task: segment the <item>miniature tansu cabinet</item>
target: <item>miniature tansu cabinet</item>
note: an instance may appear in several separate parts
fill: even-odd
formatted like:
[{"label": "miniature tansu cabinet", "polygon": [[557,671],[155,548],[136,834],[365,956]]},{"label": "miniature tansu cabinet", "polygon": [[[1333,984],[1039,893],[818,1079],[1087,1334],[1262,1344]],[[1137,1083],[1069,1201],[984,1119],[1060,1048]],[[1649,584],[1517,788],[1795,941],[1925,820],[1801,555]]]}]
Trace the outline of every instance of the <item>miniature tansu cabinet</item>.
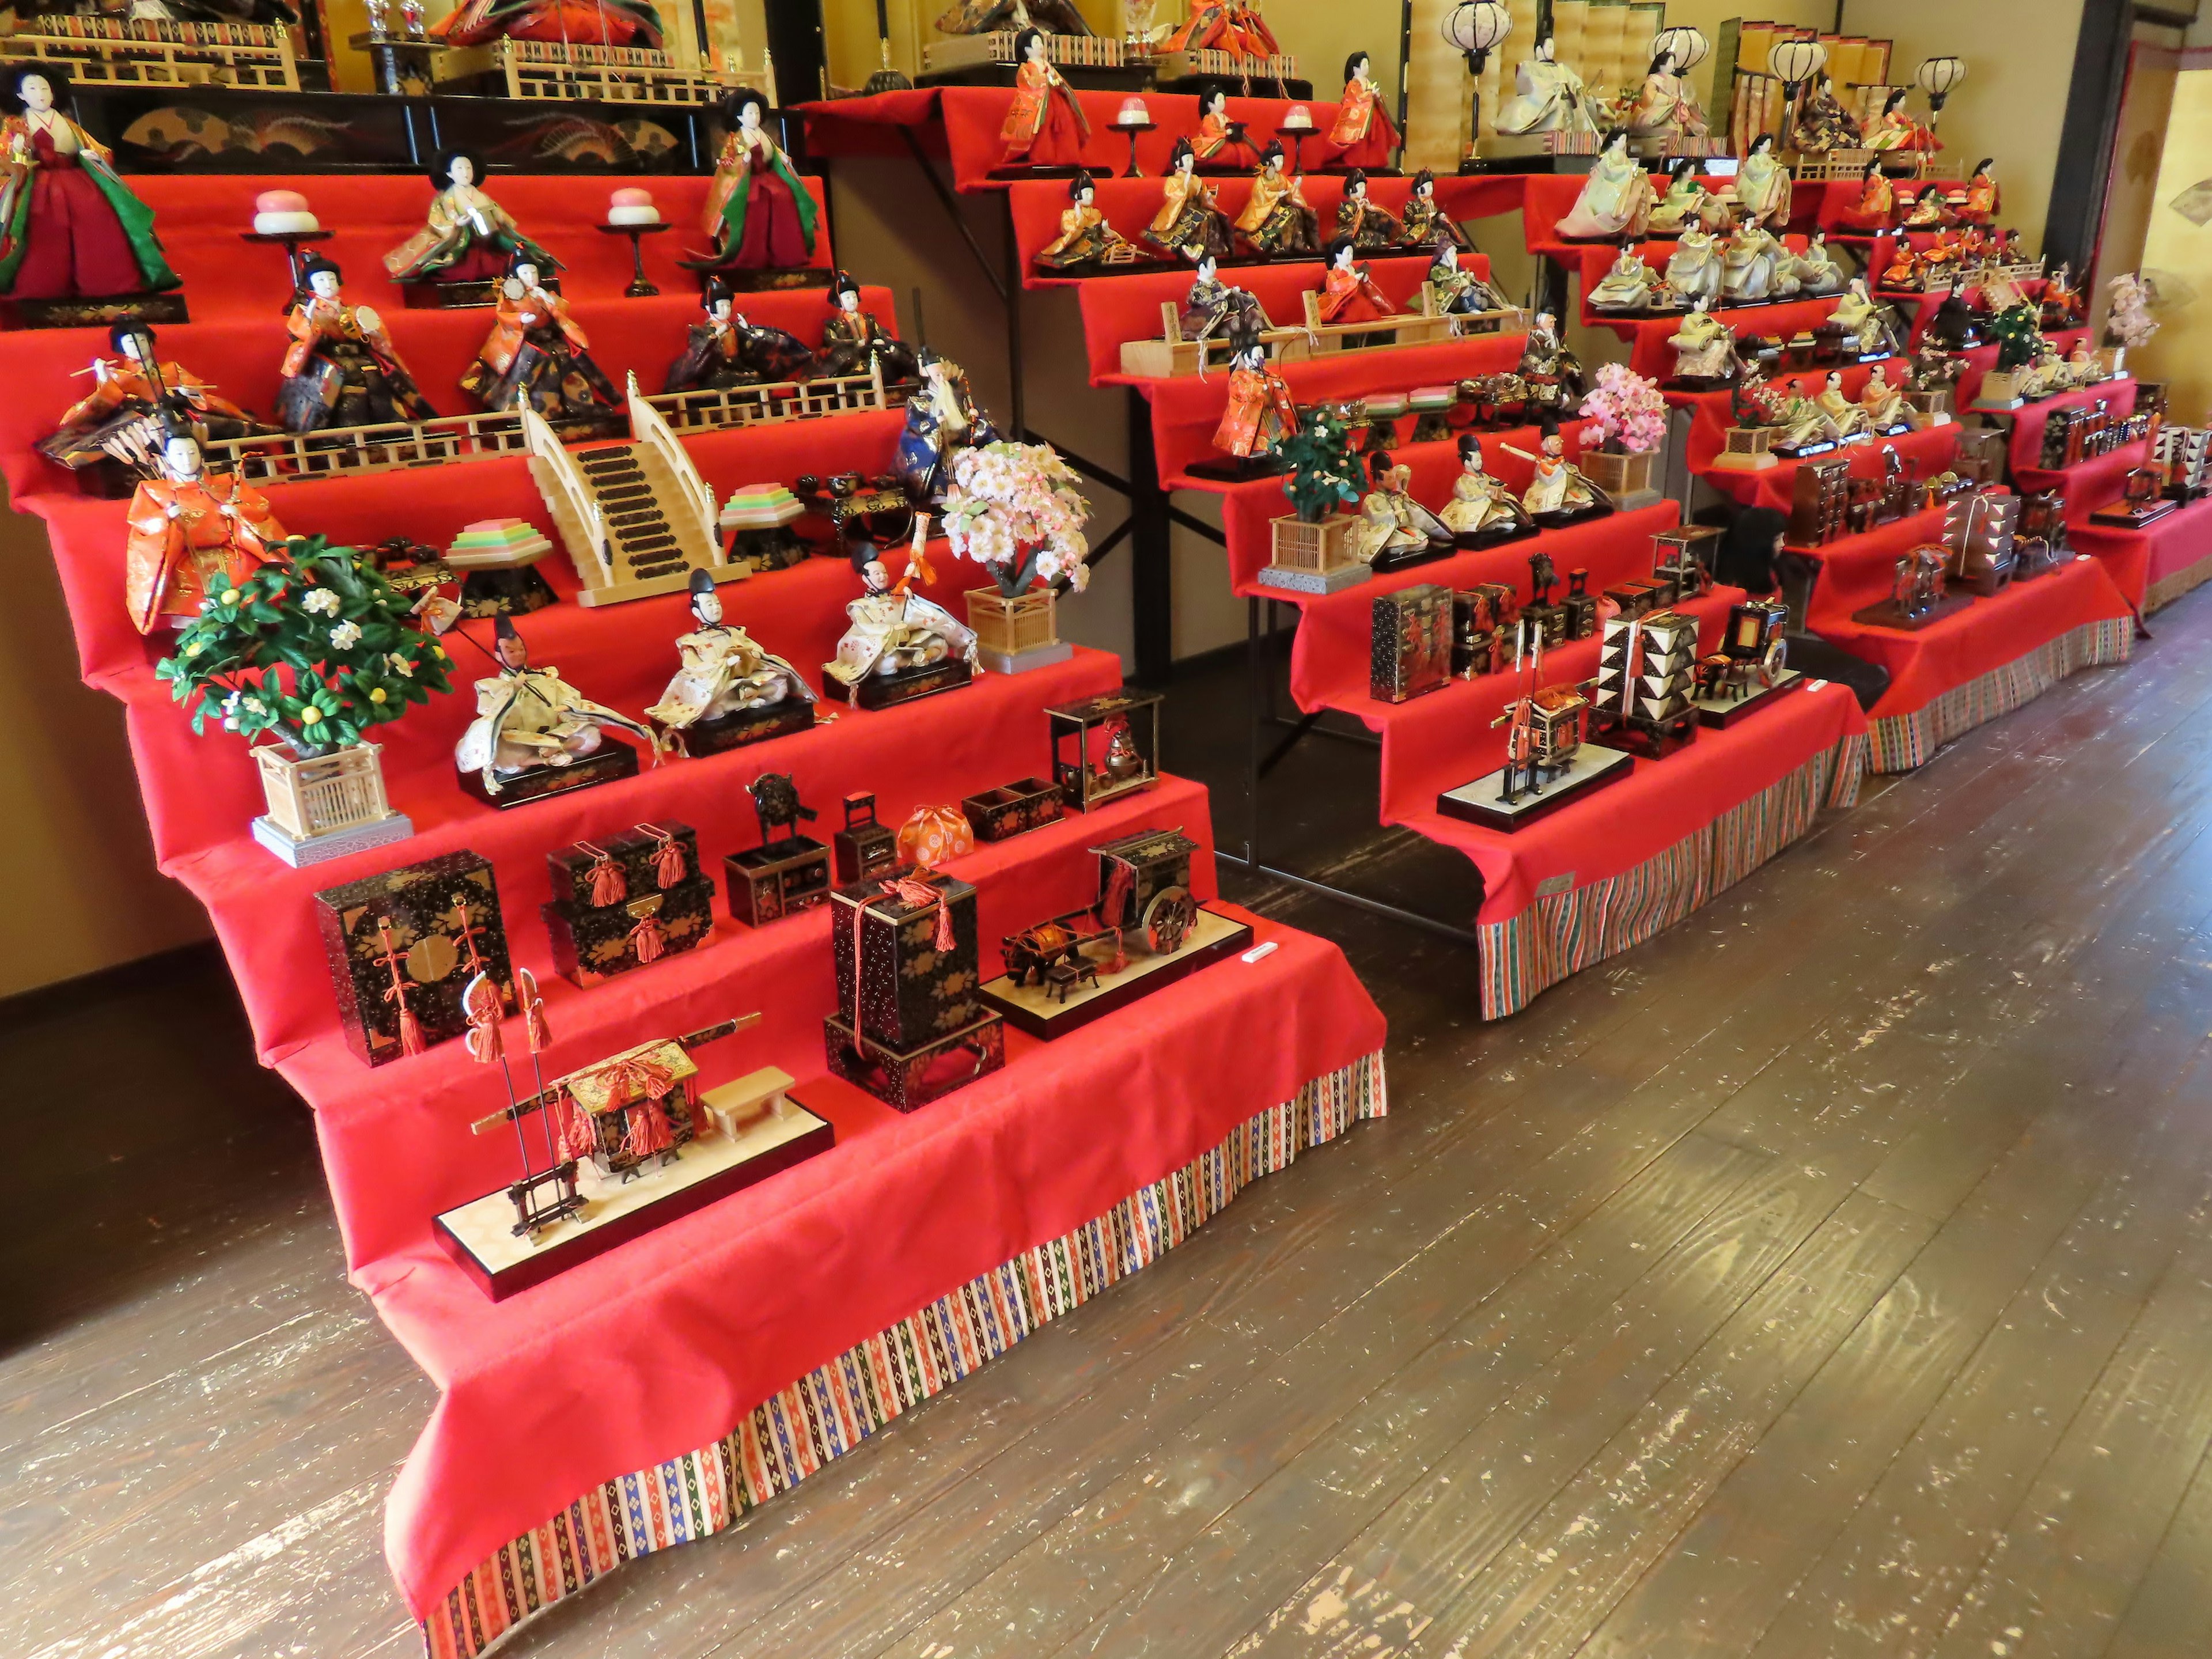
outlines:
[{"label": "miniature tansu cabinet", "polygon": [[1378,701],[1397,704],[1444,686],[1451,677],[1454,607],[1451,590],[1436,584],[1421,584],[1376,597],[1371,606],[1370,696]]},{"label": "miniature tansu cabinet", "polygon": [[761,847],[726,857],[725,872],[732,916],[750,926],[759,927],[826,901],[833,885],[831,853],[823,843],[798,832],[799,822],[814,820],[816,811],[804,806],[789,775],[765,774],[750,787],[763,838]]},{"label": "miniature tansu cabinet", "polygon": [[844,798],[844,825],[832,835],[836,879],[842,884],[874,878],[898,863],[896,831],[878,821],[875,795],[869,792],[854,792]]},{"label": "miniature tansu cabinet", "polygon": [[1124,688],[1077,702],[1046,708],[1052,744],[1054,779],[1067,806],[1085,812],[1120,796],[1153,787],[1158,777],[1158,720],[1161,696]]},{"label": "miniature tansu cabinet", "polygon": [[713,882],[700,865],[696,834],[690,825],[671,821],[641,825],[601,841],[580,841],[547,854],[554,898],[541,908],[558,972],[583,988],[702,944],[713,934]]},{"label": "miniature tansu cabinet", "polygon": [[1053,780],[1031,776],[963,799],[960,805],[976,840],[984,842],[1000,842],[1058,821],[1064,811],[1060,788]]},{"label": "miniature tansu cabinet", "polygon": [[975,890],[972,884],[941,872],[902,865],[884,877],[837,889],[832,895],[831,939],[839,1012],[824,1018],[830,1069],[902,1111],[911,1111],[1004,1065],[1004,1030],[1000,1016],[981,1006]]},{"label": "miniature tansu cabinet", "polygon": [[472,974],[471,945],[493,983],[506,990],[511,981],[508,949],[491,864],[465,850],[321,891],[314,896],[317,922],[334,982],[343,1030],[352,1053],[370,1066],[380,1066],[409,1052],[464,1035],[469,1025],[461,995]]}]

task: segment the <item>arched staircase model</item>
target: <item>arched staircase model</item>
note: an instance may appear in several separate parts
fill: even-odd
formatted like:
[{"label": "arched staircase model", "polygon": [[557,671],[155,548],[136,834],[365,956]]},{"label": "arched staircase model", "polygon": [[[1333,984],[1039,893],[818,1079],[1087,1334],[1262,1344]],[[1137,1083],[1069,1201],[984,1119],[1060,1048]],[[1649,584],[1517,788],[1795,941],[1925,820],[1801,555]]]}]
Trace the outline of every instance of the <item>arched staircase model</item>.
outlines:
[{"label": "arched staircase model", "polygon": [[719,585],[751,574],[750,562],[723,562],[714,518],[713,495],[666,422],[641,397],[634,374],[628,387],[634,441],[569,450],[544,419],[526,406],[520,410],[531,470],[581,584],[578,604],[594,607],[684,590],[695,569],[707,569]]}]

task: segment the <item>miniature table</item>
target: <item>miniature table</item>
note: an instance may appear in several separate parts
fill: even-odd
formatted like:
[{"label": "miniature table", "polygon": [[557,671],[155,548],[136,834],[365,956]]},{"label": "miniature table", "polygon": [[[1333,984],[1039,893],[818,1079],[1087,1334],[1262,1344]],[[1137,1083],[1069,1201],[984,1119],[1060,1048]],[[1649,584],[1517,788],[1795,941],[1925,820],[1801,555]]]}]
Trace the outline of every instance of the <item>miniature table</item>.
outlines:
[{"label": "miniature table", "polygon": [[[349,37],[349,45],[369,56],[376,68],[378,93],[394,96],[428,95],[434,79],[431,68],[437,54],[448,49],[444,41],[362,31]],[[415,82],[420,91],[410,92],[408,82]]]},{"label": "miniature table", "polygon": [[624,297],[634,299],[657,296],[661,291],[647,279],[643,266],[641,248],[643,237],[664,232],[672,228],[664,222],[648,223],[604,224],[597,227],[602,234],[627,235],[629,240],[633,254],[633,279],[623,291]]},{"label": "miniature table", "polygon": [[1158,124],[1149,120],[1135,123],[1117,120],[1113,124],[1114,130],[1127,136],[1128,142],[1128,161],[1127,169],[1121,176],[1127,179],[1136,179],[1143,176],[1138,160],[1137,147],[1137,135],[1155,131]]}]

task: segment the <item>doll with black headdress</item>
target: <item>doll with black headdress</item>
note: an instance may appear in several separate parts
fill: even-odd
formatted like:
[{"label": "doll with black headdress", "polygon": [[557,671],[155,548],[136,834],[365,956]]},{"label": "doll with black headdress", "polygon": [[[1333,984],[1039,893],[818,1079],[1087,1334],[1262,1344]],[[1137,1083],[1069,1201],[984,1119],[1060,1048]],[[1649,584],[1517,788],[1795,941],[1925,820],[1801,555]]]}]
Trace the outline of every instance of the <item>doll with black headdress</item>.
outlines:
[{"label": "doll with black headdress", "polygon": [[767,105],[761,94],[749,88],[732,93],[724,102],[722,112],[732,128],[717,157],[714,179],[702,214],[702,227],[714,240],[710,254],[683,262],[694,270],[727,275],[798,270],[811,264],[816,244],[817,210],[811,195],[763,121]]},{"label": "doll with black headdress", "polygon": [[1368,177],[1363,170],[1355,168],[1346,176],[1335,218],[1335,236],[1350,241],[1354,247],[1364,252],[1386,251],[1403,241],[1404,228],[1400,221],[1370,201]]},{"label": "doll with black headdress", "polygon": [[1506,310],[1509,302],[1492,283],[1460,264],[1457,245],[1447,241],[1439,246],[1428,272],[1427,283],[1440,313],[1449,316],[1470,315]]},{"label": "doll with black headdress", "polygon": [[1507,445],[1509,451],[1533,462],[1532,479],[1522,495],[1523,509],[1540,524],[1553,527],[1612,510],[1611,499],[1565,456],[1564,440],[1557,420],[1547,416],[1540,427],[1540,454],[1533,456]]},{"label": "doll with black headdress", "polygon": [[1060,214],[1059,234],[1036,255],[1036,264],[1042,269],[1053,271],[1133,264],[1146,258],[1138,248],[1115,231],[1095,204],[1096,184],[1088,172],[1079,172],[1068,183],[1069,206]]},{"label": "doll with black headdress", "polygon": [[1144,240],[1193,264],[1209,256],[1218,260],[1233,252],[1233,225],[1216,204],[1216,193],[1196,172],[1196,153],[1188,137],[1177,138],[1162,186],[1162,205],[1141,234]]},{"label": "doll with black headdress", "polygon": [[479,158],[466,150],[442,151],[428,175],[434,191],[423,228],[384,256],[386,269],[395,283],[437,284],[497,283],[517,255],[526,255],[542,275],[549,276],[561,269],[559,260],[522,233],[512,217],[479,186],[485,173]]},{"label": "doll with black headdress", "polygon": [[697,757],[811,726],[815,693],[791,663],[760,647],[743,628],[728,623],[711,574],[695,568],[690,581],[690,607],[696,627],[677,638],[680,665],[658,702],[645,711],[678,753]]},{"label": "doll with black headdress", "polygon": [[925,348],[920,355],[922,384],[906,404],[905,425],[896,451],[896,471],[910,501],[918,507],[933,503],[941,497],[951,482],[951,457],[959,450],[998,441],[1000,435],[989,416],[977,407],[965,374],[957,364]]},{"label": "doll with black headdress", "polygon": [[1474,251],[1474,243],[1464,229],[1441,208],[1435,199],[1436,181],[1432,171],[1425,167],[1413,174],[1397,240],[1402,246],[1413,248],[1439,247],[1449,245],[1463,252]]},{"label": "doll with black headdress", "polygon": [[830,295],[832,313],[824,325],[823,348],[814,372],[828,378],[866,374],[871,361],[879,364],[885,386],[912,384],[921,378],[921,368],[913,349],[891,333],[872,313],[861,307],[860,285],[849,274],[841,270],[834,276]]},{"label": "doll with black headdress", "polygon": [[1261,257],[1315,254],[1321,247],[1317,215],[1304,198],[1297,180],[1284,173],[1285,151],[1279,141],[1270,141],[1254,173],[1248,204],[1234,222],[1234,228]]},{"label": "doll with black headdress", "polygon": [[501,286],[494,323],[475,361],[461,377],[460,386],[489,413],[514,410],[520,401],[552,423],[605,427],[619,419],[620,398],[610,380],[588,356],[589,339],[573,319],[563,299],[544,288],[536,263],[526,254],[516,255]]},{"label": "doll with black headdress", "polygon": [[113,325],[107,336],[112,356],[94,356],[91,366],[92,388],[62,416],[57,432],[37,445],[41,453],[73,471],[107,459],[122,459],[149,471],[161,447],[161,411],[166,398],[180,399],[202,434],[212,439],[234,439],[274,430],[219,393],[213,384],[175,361],[159,361],[152,329],[133,318]]},{"label": "doll with black headdress", "polygon": [[340,266],[319,255],[309,254],[301,263],[302,283],[286,320],[290,343],[283,362],[276,413],[283,428],[293,433],[432,418],[435,412],[422,396],[374,308],[344,302]]},{"label": "doll with black headdress", "polygon": [[[933,573],[923,556],[927,517],[919,514],[905,573],[894,583],[879,551],[869,541],[857,541],[848,556],[862,583],[862,594],[846,605],[849,625],[838,642],[836,659],[823,665],[825,690],[834,685],[856,704],[871,708],[902,700],[897,678],[944,665],[975,665],[976,646],[975,633],[934,601],[915,591],[915,583],[931,580]],[[931,679],[921,690],[948,690],[968,682],[966,674]]]},{"label": "doll with black headdress", "polygon": [[710,278],[701,294],[702,320],[690,325],[684,350],[670,368],[664,390],[669,393],[714,390],[732,390],[758,384],[763,377],[747,361],[730,289],[717,278]]},{"label": "doll with black headdress", "polygon": [[627,744],[605,741],[606,729],[626,731],[644,741],[657,764],[662,741],[651,727],[587,699],[562,678],[556,668],[533,668],[526,644],[510,616],[501,614],[495,623],[495,675],[475,682],[477,714],[454,748],[457,771],[464,788],[497,806],[511,806],[556,793],[636,774],[636,750]]}]

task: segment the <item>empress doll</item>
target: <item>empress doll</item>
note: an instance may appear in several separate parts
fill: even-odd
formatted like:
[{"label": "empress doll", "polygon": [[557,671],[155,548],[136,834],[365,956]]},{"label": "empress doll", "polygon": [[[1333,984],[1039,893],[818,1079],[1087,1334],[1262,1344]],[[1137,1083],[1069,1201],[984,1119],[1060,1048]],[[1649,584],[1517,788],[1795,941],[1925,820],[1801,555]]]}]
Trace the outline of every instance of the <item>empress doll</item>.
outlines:
[{"label": "empress doll", "polygon": [[18,107],[0,122],[0,295],[21,301],[134,295],[176,289],[182,282],[167,264],[154,228],[154,214],[115,173],[110,151],[56,106],[70,88],[62,68],[41,62],[8,69],[0,87]]},{"label": "empress doll", "polygon": [[1878,151],[1931,152],[1942,148],[1931,129],[1917,122],[1905,107],[1909,88],[1897,88],[1890,93],[1881,113],[1866,131],[1863,140],[1866,148]]},{"label": "empress doll", "polygon": [[1656,196],[1641,162],[1630,154],[1628,131],[1617,128],[1607,134],[1598,157],[1574,206],[1557,224],[1557,234],[1564,239],[1580,240],[1615,240],[1624,236],[1640,238],[1646,228]]},{"label": "empress doll", "polygon": [[500,279],[515,255],[526,255],[543,274],[559,270],[559,261],[521,232],[513,218],[476,184],[484,173],[476,156],[459,149],[442,152],[428,175],[435,191],[423,228],[384,256],[385,269],[395,282],[446,283]]},{"label": "empress doll", "polygon": [[1215,192],[1196,173],[1196,151],[1188,137],[1178,137],[1170,158],[1170,169],[1162,184],[1162,206],[1141,234],[1143,240],[1164,251],[1194,263],[1209,255],[1218,259],[1233,252],[1233,224],[1215,204]]},{"label": "empress doll", "polygon": [[1382,105],[1379,88],[1370,76],[1369,53],[1355,51],[1346,58],[1344,88],[1327,143],[1340,166],[1377,170],[1387,167],[1398,141],[1397,132]]},{"label": "empress doll", "polygon": [[1673,52],[1662,50],[1654,58],[1625,120],[1628,131],[1636,136],[1668,141],[1706,136],[1709,130],[1705,116],[1697,103],[1687,80],[1680,73]]},{"label": "empress doll", "polygon": [[710,254],[685,263],[692,268],[709,271],[793,270],[810,264],[815,250],[817,213],[813,199],[781,149],[762,125],[767,105],[760,94],[747,88],[732,94],[723,106],[732,128],[716,160],[714,176],[702,216],[701,226],[714,240]]},{"label": "empress doll", "polygon": [[1050,60],[1043,33],[1030,27],[1017,34],[1013,48],[1018,63],[1015,94],[1001,130],[1002,166],[1076,166],[1081,163],[1083,148],[1089,137],[1089,123],[1073,91]]}]

